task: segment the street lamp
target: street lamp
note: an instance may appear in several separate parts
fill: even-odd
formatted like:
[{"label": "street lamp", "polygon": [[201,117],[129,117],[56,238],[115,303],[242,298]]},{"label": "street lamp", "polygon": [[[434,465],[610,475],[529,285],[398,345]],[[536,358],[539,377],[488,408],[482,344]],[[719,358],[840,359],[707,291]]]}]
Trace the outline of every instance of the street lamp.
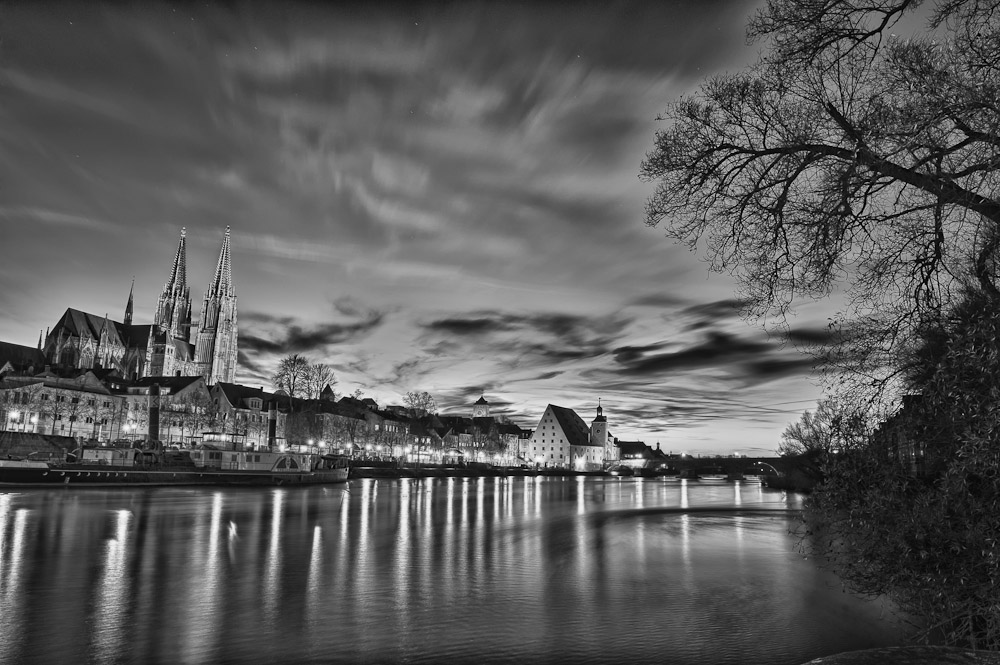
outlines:
[{"label": "street lamp", "polygon": [[9,418],[12,427],[12,431],[17,431],[17,422],[21,414],[18,410],[10,411]]}]

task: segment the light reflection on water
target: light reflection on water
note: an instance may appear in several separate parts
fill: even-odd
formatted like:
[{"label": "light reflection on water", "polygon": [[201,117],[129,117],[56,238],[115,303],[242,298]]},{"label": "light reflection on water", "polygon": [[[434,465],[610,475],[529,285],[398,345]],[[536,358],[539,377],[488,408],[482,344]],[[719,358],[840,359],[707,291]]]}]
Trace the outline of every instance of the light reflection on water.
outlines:
[{"label": "light reflection on water", "polygon": [[882,607],[844,595],[835,579],[796,553],[796,538],[788,533],[801,500],[756,485],[621,478],[493,478],[487,479],[366,480],[315,488],[238,489],[52,490],[0,494],[0,663],[285,662],[543,662],[800,663],[832,652],[899,643],[902,629],[881,617]]}]

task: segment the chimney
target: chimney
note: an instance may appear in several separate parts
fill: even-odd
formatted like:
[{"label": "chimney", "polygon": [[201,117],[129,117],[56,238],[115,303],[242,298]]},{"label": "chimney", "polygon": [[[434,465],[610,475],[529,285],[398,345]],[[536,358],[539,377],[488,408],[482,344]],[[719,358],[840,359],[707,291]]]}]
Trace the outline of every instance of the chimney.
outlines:
[{"label": "chimney", "polygon": [[154,448],[158,448],[160,435],[159,429],[160,421],[160,387],[158,383],[155,383],[150,386],[148,397],[148,438],[153,444]]},{"label": "chimney", "polygon": [[268,425],[267,429],[268,443],[269,448],[273,450],[276,446],[276,431],[277,415],[276,402],[270,401],[268,408]]}]

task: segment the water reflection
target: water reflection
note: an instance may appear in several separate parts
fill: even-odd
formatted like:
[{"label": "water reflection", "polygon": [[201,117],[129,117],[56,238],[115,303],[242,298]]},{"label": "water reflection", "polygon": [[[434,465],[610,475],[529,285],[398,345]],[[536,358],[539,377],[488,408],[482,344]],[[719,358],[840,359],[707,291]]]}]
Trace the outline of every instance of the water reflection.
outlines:
[{"label": "water reflection", "polygon": [[825,653],[898,642],[899,628],[878,618],[880,607],[845,596],[832,578],[799,556],[788,528],[800,499],[753,485],[612,478],[493,478],[489,479],[364,480],[337,487],[215,490],[193,489],[50,491],[0,494],[0,662],[245,662],[249,663],[390,661],[573,662],[803,662]]}]

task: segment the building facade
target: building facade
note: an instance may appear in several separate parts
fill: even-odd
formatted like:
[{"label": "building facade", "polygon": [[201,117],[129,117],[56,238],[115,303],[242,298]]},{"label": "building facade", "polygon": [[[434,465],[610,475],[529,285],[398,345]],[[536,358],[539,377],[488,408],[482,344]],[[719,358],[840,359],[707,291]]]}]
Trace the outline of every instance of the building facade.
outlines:
[{"label": "building facade", "polygon": [[[594,434],[579,415],[571,409],[549,404],[542,415],[526,450],[528,460],[541,466],[593,471],[602,469],[604,465],[605,446],[594,439]],[[604,437],[607,438],[607,420],[595,421],[603,424]],[[604,419],[602,409],[598,406],[598,417]]]}]

